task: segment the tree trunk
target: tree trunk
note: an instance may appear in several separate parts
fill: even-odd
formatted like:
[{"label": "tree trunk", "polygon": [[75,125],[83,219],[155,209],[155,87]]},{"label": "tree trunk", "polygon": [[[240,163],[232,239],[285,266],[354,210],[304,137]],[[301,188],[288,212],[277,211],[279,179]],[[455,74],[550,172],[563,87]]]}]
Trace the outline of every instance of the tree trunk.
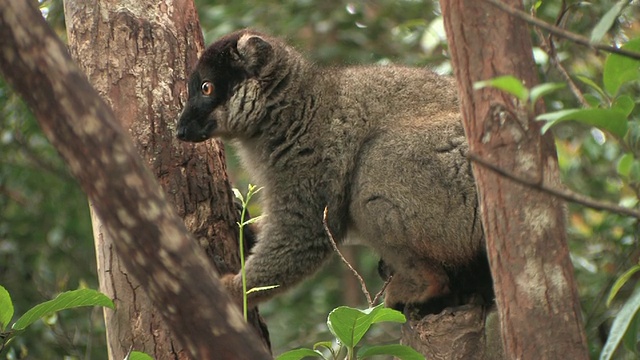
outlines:
[{"label": "tree trunk", "polygon": [[[65,0],[65,14],[69,44],[72,55],[81,66],[94,86],[114,110],[116,117],[131,136],[138,151],[148,163],[190,231],[196,235],[198,242],[221,272],[237,272],[239,268],[237,233],[237,213],[224,167],[225,161],[221,143],[214,141],[198,147],[175,140],[174,128],[182,98],[186,97],[186,80],[203,48],[203,40],[196,11],[192,0],[179,0],[167,2],[143,1]],[[101,291],[115,299],[119,311],[105,310],[109,353],[113,359],[122,359],[130,347],[150,353],[157,359],[183,358],[184,350],[174,340],[170,330],[164,323],[137,282],[122,265],[118,255],[111,250],[113,240],[104,234],[100,220],[92,213]],[[252,310],[252,321],[267,344],[269,335],[261,328],[257,310]]]},{"label": "tree trunk", "polygon": [[[564,205],[558,198],[511,181],[474,162],[473,170],[477,185],[482,212],[482,219],[494,284],[502,337],[506,359],[587,359],[588,355],[577,290],[566,240]],[[510,95],[495,89],[473,90],[473,83],[503,75],[514,75],[530,88],[538,83],[535,65],[533,61],[529,30],[525,23],[482,1],[472,0],[440,0],[451,55],[459,90],[464,124],[472,155],[509,172],[537,180],[553,187],[560,187],[556,154],[553,139],[550,134],[541,137],[541,125],[527,109],[526,104],[520,104]],[[511,7],[522,8],[522,2],[518,0],[503,0]],[[541,103],[535,108],[538,114],[543,107]]]},{"label": "tree trunk", "polygon": [[[186,230],[184,223],[176,214],[176,209],[168,204],[167,196],[137,153],[130,139],[116,120],[113,113],[87,81],[84,75],[73,63],[65,47],[46,23],[32,0],[0,0],[0,69],[8,83],[12,85],[34,112],[45,134],[60,153],[90,199],[108,238],[113,239],[113,248],[106,248],[106,257],[115,249],[125,267],[113,267],[109,276],[126,269],[136,278],[185,350],[172,358],[187,354],[196,359],[268,359],[268,355],[253,331],[248,329],[237,309],[223,289],[211,263]],[[114,42],[120,34],[134,45],[126,48],[132,55],[152,54],[149,45],[166,41],[177,47],[179,41],[170,42],[170,33],[154,33],[152,23],[130,17],[136,12],[122,10],[113,21],[118,25],[108,32]],[[192,154],[196,151],[188,147],[164,149],[161,136],[143,132],[144,126],[129,126],[136,134],[144,137],[145,154],[153,154],[151,159],[161,165],[156,171],[162,175],[176,170],[170,167],[182,153]],[[163,113],[158,103],[147,102],[149,118],[130,108],[129,121],[136,115],[148,119],[154,129],[171,124],[173,117]],[[181,92],[157,77],[150,77],[142,101]],[[209,191],[223,202],[225,197],[214,193],[214,188],[189,178],[189,186],[183,188],[173,182],[176,177],[167,177],[162,179],[173,198],[179,192],[198,194],[198,186],[211,187]],[[106,65],[124,72],[122,82],[134,81],[131,72],[137,68],[131,63],[117,64],[123,58],[111,58],[113,62]],[[188,220],[194,223],[206,223],[210,219],[184,205],[177,210],[191,215]],[[131,93],[119,93],[116,87],[111,95],[120,100],[113,105],[127,107],[121,99],[135,95]],[[168,2],[163,2],[154,14],[169,17]],[[144,318],[136,313],[152,311],[141,307],[131,309],[131,315],[141,322]],[[102,12],[92,13],[95,20],[109,19],[106,6]],[[169,62],[160,52],[156,56],[156,67]],[[138,345],[132,339],[120,339],[127,348]],[[194,169],[187,161],[180,170],[188,174]],[[184,7],[176,7],[177,17],[188,14]],[[138,13],[154,13],[152,8],[134,9]],[[205,177],[207,171],[208,167],[200,169],[200,177]],[[156,341],[169,340],[161,332]],[[98,42],[98,38],[87,37],[84,41]],[[197,206],[205,208],[212,203],[202,202]],[[98,21],[91,26],[98,28],[104,25]],[[158,160],[167,152],[170,159]],[[137,321],[138,328],[150,325]],[[163,73],[171,73],[173,69],[164,68]],[[224,232],[215,226],[210,231]],[[182,56],[189,62],[195,57]],[[214,159],[204,157],[209,164]],[[116,300],[121,300],[120,294],[115,294]],[[136,31],[129,32],[127,25]],[[210,235],[200,233],[200,238]],[[119,309],[124,304],[117,301]],[[182,71],[177,64],[175,71]]]}]

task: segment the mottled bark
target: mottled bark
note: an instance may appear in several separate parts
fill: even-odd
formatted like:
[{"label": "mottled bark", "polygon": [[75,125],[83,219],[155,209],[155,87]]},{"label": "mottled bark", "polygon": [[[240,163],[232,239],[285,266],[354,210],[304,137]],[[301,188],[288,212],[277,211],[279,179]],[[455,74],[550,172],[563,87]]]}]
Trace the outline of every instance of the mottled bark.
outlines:
[{"label": "mottled bark", "polygon": [[[177,210],[167,202],[167,196],[137,152],[129,137],[116,120],[113,113],[87,81],[84,75],[73,63],[65,47],[46,23],[32,1],[16,0],[0,0],[0,69],[8,83],[19,93],[34,112],[45,134],[60,153],[90,199],[93,207],[122,262],[147,293],[188,354],[195,359],[267,359],[269,355],[254,332],[247,327],[235,306],[221,287],[211,262],[193,239],[176,213],[187,212],[188,204]],[[162,138],[148,133],[148,153],[156,160],[163,152],[195,152],[189,148],[167,150],[158,145]],[[151,92],[144,92],[144,96],[152,98],[162,85],[152,78]],[[169,194],[192,191],[168,183]],[[168,125],[173,119],[154,117],[153,126],[159,126],[164,120]],[[172,171],[169,162],[155,171],[162,173]],[[139,35],[149,34],[149,28],[141,22]],[[208,221],[194,215],[190,221]],[[185,173],[189,173],[190,164],[183,164]],[[112,35],[124,29],[116,26]],[[150,35],[145,41],[156,41]],[[156,65],[164,61],[158,57]],[[96,13],[101,18],[106,13]],[[124,81],[132,81],[129,75]]]},{"label": "mottled bark", "polygon": [[[513,182],[500,176],[474,162],[473,171],[476,179],[482,211],[482,220],[486,237],[506,358],[513,359],[586,359],[588,355],[578,296],[566,240],[565,219],[562,201],[552,196]],[[560,187],[556,154],[552,135],[540,135],[541,125],[523,104],[519,104],[513,96],[495,89],[473,90],[473,83],[502,75],[513,75],[521,79],[528,88],[538,83],[535,65],[533,61],[529,30],[526,24],[480,0],[440,0],[451,56],[459,90],[465,130],[468,136],[471,153],[508,171],[556,187]],[[504,0],[511,6],[521,8],[523,3],[518,0]]]},{"label": "mottled bark", "polygon": [[422,318],[418,316],[410,317],[402,330],[402,343],[412,347],[424,355],[428,360],[498,360],[504,358],[500,335],[500,330],[497,318],[497,312],[495,308],[488,310],[484,306],[474,305],[467,305],[455,308],[448,308],[436,315],[428,315]]}]

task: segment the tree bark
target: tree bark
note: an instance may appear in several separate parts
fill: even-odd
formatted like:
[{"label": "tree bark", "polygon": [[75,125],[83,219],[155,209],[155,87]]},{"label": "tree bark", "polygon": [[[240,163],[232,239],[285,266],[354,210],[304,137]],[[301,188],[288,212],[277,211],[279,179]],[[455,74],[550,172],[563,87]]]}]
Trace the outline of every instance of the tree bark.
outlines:
[{"label": "tree bark", "polygon": [[[155,174],[190,231],[195,234],[200,244],[222,272],[237,272],[239,265],[237,238],[237,215],[224,167],[225,161],[221,143],[213,141],[199,147],[177,141],[173,133],[181,98],[186,95],[186,79],[204,45],[193,0],[179,0],[160,4],[154,1],[90,1],[67,0],[65,4],[65,16],[70,50],[77,63],[81,66],[93,85],[114,110],[116,117],[129,132],[137,149]],[[130,347],[152,354],[157,359],[184,358],[184,350],[174,341],[170,331],[136,281],[123,266],[118,255],[112,251],[114,241],[104,234],[99,218],[92,212],[98,269],[101,291],[113,298],[118,306],[118,311],[104,309],[110,358],[123,359]],[[268,335],[261,325],[257,310],[253,309],[250,319],[268,344]]]},{"label": "tree bark", "polygon": [[[115,110],[116,116],[132,137],[138,150],[154,172],[191,232],[195,234],[200,244],[222,272],[236,272],[239,268],[237,238],[237,215],[224,167],[224,156],[221,143],[212,141],[200,147],[178,142],[173,135],[181,97],[186,95],[186,79],[204,45],[193,0],[181,0],[159,4],[154,1],[87,1],[67,0],[65,4],[68,38],[72,55],[81,66],[94,86]],[[112,240],[106,237],[96,216],[91,216],[94,223],[97,256],[101,290],[119,302],[119,311],[105,310],[109,351],[113,358],[122,359],[130,347],[153,353],[155,359],[173,358],[182,352],[172,339],[170,330],[162,321],[137,283],[122,266],[118,256],[111,251]],[[252,321],[258,330],[263,331],[256,310],[252,310]],[[262,332],[263,339],[268,343],[268,334]]]},{"label": "tree bark", "polygon": [[[505,354],[507,359],[587,359],[588,355],[577,290],[566,240],[564,205],[558,198],[511,181],[474,162],[473,170],[478,190],[489,259],[493,278]],[[510,172],[534,179],[554,187],[560,186],[556,153],[551,134],[540,136],[541,123],[534,121],[536,114],[528,112],[526,104],[520,104],[510,95],[495,89],[473,90],[473,83],[503,75],[514,75],[530,88],[538,83],[535,65],[533,61],[529,30],[525,23],[508,15],[482,1],[470,0],[440,0],[454,69],[460,95],[464,126],[470,145],[471,154]],[[523,3],[518,0],[504,0],[510,6],[521,8]],[[536,113],[542,112],[541,102],[536,108]]]},{"label": "tree bark", "polygon": [[483,306],[470,304],[454,308],[448,308],[438,314],[421,317],[411,315],[402,330],[402,343],[411,346],[430,360],[450,360],[454,359],[467,360],[494,360],[505,359],[500,337],[500,330],[497,318],[497,312],[495,308],[487,309]]},{"label": "tree bark", "polygon": [[[0,61],[0,69],[8,83],[19,93],[34,112],[45,134],[60,153],[90,199],[107,235],[113,240],[113,247],[120,256],[120,260],[145,290],[188,354],[196,359],[268,359],[269,355],[254,333],[245,324],[235,305],[225,293],[211,263],[190,235],[173,207],[169,205],[166,195],[140,157],[131,141],[115,118],[113,113],[87,81],[84,75],[73,63],[65,47],[46,23],[33,2],[20,0],[0,0]],[[148,135],[150,152],[162,151],[158,145],[160,138]],[[146,27],[143,21],[138,28],[146,41],[154,41]],[[170,185],[169,189],[184,191]],[[192,221],[203,221],[194,217]],[[151,84],[160,86],[158,81]],[[159,171],[168,171],[166,167]]]}]

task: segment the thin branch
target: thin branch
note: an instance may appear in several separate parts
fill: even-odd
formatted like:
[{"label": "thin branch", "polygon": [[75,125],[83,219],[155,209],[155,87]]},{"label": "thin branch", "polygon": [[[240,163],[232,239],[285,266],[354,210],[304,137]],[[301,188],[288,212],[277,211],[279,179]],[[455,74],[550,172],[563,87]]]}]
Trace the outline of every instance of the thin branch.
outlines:
[{"label": "thin branch", "polygon": [[21,206],[26,207],[29,203],[29,201],[27,197],[23,194],[18,191],[13,190],[7,186],[3,184],[0,184],[0,195],[3,195],[15,202]]},{"label": "thin branch", "polygon": [[[323,215],[323,225],[326,232],[335,251],[341,259],[354,274],[360,283],[363,292],[366,297],[369,307],[373,307],[374,302],[373,301],[370,294],[367,289],[364,279],[360,275],[345,258],[338,248],[337,244],[328,226],[327,219],[328,209],[329,208],[325,207]],[[380,293],[376,295],[376,300],[379,296]],[[385,285],[382,291],[386,288],[386,283]]]},{"label": "thin branch", "polygon": [[[372,304],[373,304],[377,303],[380,298],[384,293],[387,287],[393,278],[393,275],[390,275],[384,283],[382,287],[379,292],[375,295],[372,301]],[[369,306],[373,306],[374,305],[371,305]]]},{"label": "thin branch", "polygon": [[568,72],[562,64],[558,56],[553,39],[553,35],[551,35],[546,39],[539,28],[536,27],[534,30],[540,39],[540,47],[548,54],[550,64],[556,68],[568,84],[571,91],[583,107],[587,108],[591,107],[584,97],[582,92],[571,77]]},{"label": "thin branch", "polygon": [[[534,31],[540,40],[540,46],[548,55],[550,64],[558,70],[560,74],[568,84],[571,91],[583,107],[587,108],[591,107],[584,97],[583,93],[571,77],[566,69],[562,64],[558,56],[553,38],[553,34],[549,34],[546,38],[539,27],[534,27]],[[568,8],[564,0],[562,3],[562,8],[554,25],[558,27],[563,23],[563,18],[568,12],[569,8],[573,7],[576,4],[572,4]],[[531,16],[535,17],[535,10],[532,10]]]},{"label": "thin branch", "polygon": [[[582,92],[573,80],[566,69],[561,63],[557,56],[556,52],[552,53],[554,54],[549,54],[552,63],[560,73],[565,80],[568,84],[571,91],[584,108],[591,108],[591,105],[587,101],[584,96]],[[552,42],[552,40],[549,41]]]},{"label": "thin branch", "polygon": [[611,46],[591,43],[590,40],[584,37],[549,24],[532,16],[521,10],[513,8],[505,4],[498,0],[483,0],[486,2],[513,16],[517,17],[533,25],[541,28],[559,37],[565,38],[579,44],[595,50],[599,50],[624,56],[634,59],[640,60],[640,53],[627,50]]},{"label": "thin branch", "polygon": [[551,188],[538,181],[527,179],[514,174],[500,168],[475,154],[471,153],[467,156],[473,161],[484,167],[489,169],[506,178],[521,184],[547,193],[565,200],[579,204],[598,210],[608,211],[625,215],[640,219],[640,211],[619,206],[611,203],[599,201],[589,197],[568,190]]}]

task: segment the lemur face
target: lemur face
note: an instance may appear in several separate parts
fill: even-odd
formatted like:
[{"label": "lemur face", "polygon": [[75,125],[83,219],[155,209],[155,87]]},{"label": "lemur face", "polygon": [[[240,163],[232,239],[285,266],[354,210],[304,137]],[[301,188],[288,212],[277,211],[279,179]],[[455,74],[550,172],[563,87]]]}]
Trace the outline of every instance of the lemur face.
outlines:
[{"label": "lemur face", "polygon": [[260,70],[269,56],[271,47],[259,34],[246,31],[240,31],[224,37],[212,44],[203,54],[190,78],[188,86],[189,98],[178,122],[177,136],[181,141],[200,142],[215,136],[227,137],[231,138],[249,136],[254,126],[264,114],[264,97],[262,93],[262,86],[264,82],[259,79]]}]

